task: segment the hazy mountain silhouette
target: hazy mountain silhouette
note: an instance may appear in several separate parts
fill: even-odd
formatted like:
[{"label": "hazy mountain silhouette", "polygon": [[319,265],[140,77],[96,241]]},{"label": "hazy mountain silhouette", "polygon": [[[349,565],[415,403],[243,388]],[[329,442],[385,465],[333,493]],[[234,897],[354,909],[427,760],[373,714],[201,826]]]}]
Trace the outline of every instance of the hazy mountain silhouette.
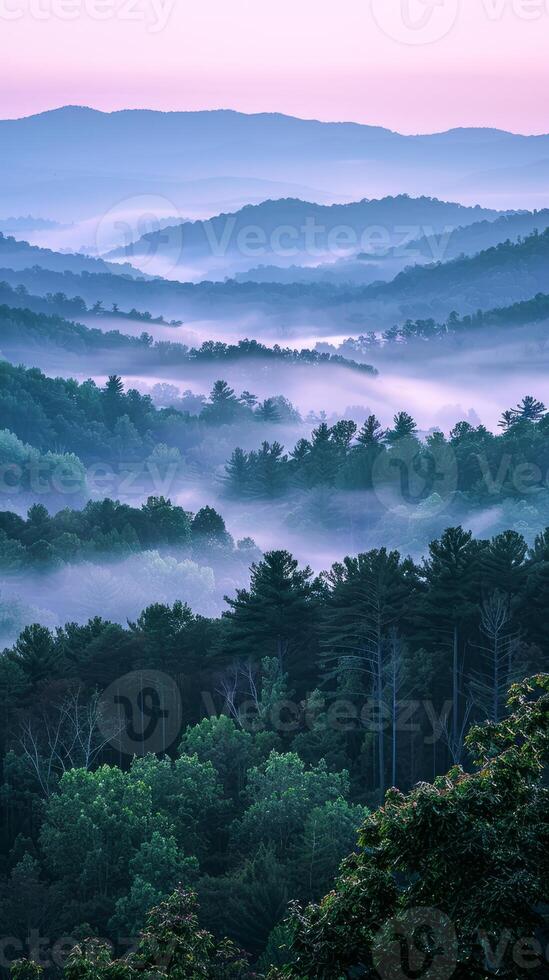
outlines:
[{"label": "hazy mountain silhouette", "polygon": [[283,269],[275,265],[261,264],[235,276],[237,281],[272,282],[288,283],[293,282],[320,282],[370,284],[377,280],[390,280],[407,267],[417,264],[430,264],[436,261],[448,261],[463,255],[471,256],[508,240],[514,242],[537,231],[542,232],[549,226],[549,209],[539,211],[504,215],[496,219],[484,220],[449,231],[404,242],[384,255],[367,253],[307,267],[293,264]]},{"label": "hazy mountain silhouette", "polygon": [[107,262],[102,259],[79,254],[58,252],[50,249],[34,246],[23,240],[19,240],[11,236],[7,236],[0,232],[0,265],[15,271],[39,266],[43,269],[60,272],[68,271],[78,274],[84,272],[97,273],[111,272],[116,274],[143,275],[126,263],[116,264]]},{"label": "hazy mountain silhouette", "polygon": [[[80,220],[111,208],[125,198],[141,194],[159,194],[187,215],[198,193],[205,213],[213,213],[215,205],[208,210],[208,195],[195,184],[214,178],[220,183],[211,191],[212,202],[265,197],[258,181],[276,182],[281,194],[295,195],[296,185],[313,190],[314,200],[331,200],[369,198],[404,192],[473,201],[482,190],[479,200],[499,206],[542,206],[549,203],[545,167],[549,156],[549,136],[523,136],[492,129],[456,129],[432,135],[405,136],[380,127],[347,123],[327,123],[268,113],[249,115],[229,110],[164,113],[140,109],[106,113],[80,107],[66,107],[26,118],[0,122],[1,157],[0,162],[0,213],[34,213],[59,220]],[[502,183],[483,175],[505,173]],[[524,188],[525,167],[531,178]],[[238,195],[230,183],[238,180]]]},{"label": "hazy mountain silhouette", "polygon": [[81,296],[89,306],[101,300],[106,309],[114,303],[127,310],[134,306],[139,310],[190,321],[204,319],[232,320],[236,325],[240,318],[253,317],[255,334],[260,339],[268,317],[284,325],[313,322],[320,328],[337,326],[346,330],[347,319],[356,325],[368,324],[369,328],[384,327],[408,318],[429,317],[444,318],[453,310],[464,314],[522,301],[547,290],[547,270],[549,262],[549,234],[548,230],[542,234],[530,236],[518,243],[505,243],[483,251],[477,255],[408,269],[389,282],[377,282],[367,286],[339,285],[327,282],[297,283],[216,282],[182,283],[159,278],[143,280],[108,273],[77,275],[71,272],[60,273],[34,267],[18,271],[0,268],[0,278],[12,286],[23,285],[34,295],[63,292],[68,296]]},{"label": "hazy mountain silhouette", "polygon": [[365,249],[384,254],[390,249],[422,234],[440,235],[465,224],[498,218],[500,212],[424,197],[399,196],[327,206],[295,199],[269,200],[257,205],[248,205],[236,212],[216,216],[206,221],[187,222],[148,233],[130,245],[107,253],[107,257],[139,261],[143,256],[149,261],[167,259],[171,270],[181,265],[191,278],[223,278],[235,271],[253,266],[259,256],[282,266],[298,262],[314,264],[324,257],[353,254]]}]

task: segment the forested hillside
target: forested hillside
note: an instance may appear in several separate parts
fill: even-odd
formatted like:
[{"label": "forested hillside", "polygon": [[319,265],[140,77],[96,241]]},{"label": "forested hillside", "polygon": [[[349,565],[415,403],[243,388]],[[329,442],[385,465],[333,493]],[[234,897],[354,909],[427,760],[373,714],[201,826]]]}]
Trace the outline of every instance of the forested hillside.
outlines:
[{"label": "forested hillside", "polygon": [[[95,618],[81,627],[71,624],[54,634],[39,625],[27,628],[0,661],[6,806],[3,838],[10,885],[2,900],[3,919],[13,936],[22,935],[21,898],[42,910],[42,921],[70,933],[92,918],[103,937],[141,928],[147,909],[179,882],[198,889],[203,923],[259,956],[283,916],[289,896],[317,900],[329,886],[341,858],[353,848],[357,829],[391,784],[405,789],[475,755],[464,739],[468,724],[477,718],[503,719],[507,686],[515,679],[542,668],[548,637],[542,611],[546,605],[549,530],[541,534],[530,551],[519,534],[507,533],[491,541],[477,540],[460,528],[450,528],[431,546],[423,564],[382,549],[346,559],[318,578],[283,551],[270,552],[252,567],[250,586],[229,597],[226,614],[218,621],[197,617],[183,604],[152,606],[126,628]],[[130,741],[101,714],[97,691],[114,683],[130,699],[136,667],[170,708],[164,727]],[[97,812],[92,836],[87,830],[92,812]]]},{"label": "forested hillside", "polygon": [[283,316],[291,322],[303,315],[315,315],[321,323],[361,312],[383,324],[411,316],[447,316],[453,310],[469,313],[526,300],[547,288],[546,268],[549,251],[549,229],[516,243],[506,242],[472,256],[424,266],[416,266],[398,274],[394,280],[363,287],[317,283],[219,282],[179,283],[158,278],[147,281],[105,273],[76,275],[72,272],[59,273],[37,268],[18,271],[0,268],[0,278],[13,286],[22,285],[34,294],[58,293],[81,296],[89,306],[99,301],[106,307],[114,303],[126,310],[136,306],[169,317],[196,317],[215,311],[223,317],[253,308],[273,317]]},{"label": "forested hillside", "polygon": [[347,0],[345,4],[150,0],[0,0],[0,951],[0,980],[549,980],[549,160],[547,26],[549,0]]}]

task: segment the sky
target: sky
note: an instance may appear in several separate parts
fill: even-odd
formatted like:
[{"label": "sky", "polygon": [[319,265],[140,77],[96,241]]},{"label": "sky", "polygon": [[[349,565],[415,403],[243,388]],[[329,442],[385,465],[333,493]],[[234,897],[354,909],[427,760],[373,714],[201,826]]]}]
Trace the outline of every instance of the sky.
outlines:
[{"label": "sky", "polygon": [[0,118],[12,118],[67,104],[89,105],[104,110],[142,107],[169,110],[232,108],[247,112],[274,111],[323,120],[351,120],[388,127],[406,133],[438,131],[456,126],[491,126],[524,133],[549,133],[549,0],[237,0],[0,0]]}]

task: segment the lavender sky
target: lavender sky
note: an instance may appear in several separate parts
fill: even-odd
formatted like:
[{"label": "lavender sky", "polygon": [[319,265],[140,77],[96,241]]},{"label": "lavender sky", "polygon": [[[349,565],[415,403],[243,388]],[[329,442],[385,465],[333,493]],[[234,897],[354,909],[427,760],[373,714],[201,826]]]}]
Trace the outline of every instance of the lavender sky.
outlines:
[{"label": "lavender sky", "polygon": [[549,132],[549,0],[258,0],[0,0],[0,117],[23,116],[64,104],[87,104],[104,110],[144,107],[172,110],[229,107],[249,112],[278,111],[300,116],[378,124],[405,132],[426,132],[466,125],[499,127],[525,133]]}]

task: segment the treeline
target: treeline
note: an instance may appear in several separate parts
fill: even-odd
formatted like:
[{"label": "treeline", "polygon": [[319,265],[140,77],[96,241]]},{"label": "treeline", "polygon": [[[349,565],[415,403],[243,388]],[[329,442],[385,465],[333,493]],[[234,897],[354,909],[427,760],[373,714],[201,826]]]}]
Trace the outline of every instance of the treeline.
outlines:
[{"label": "treeline", "polygon": [[498,297],[503,305],[523,299],[526,288],[530,295],[546,287],[545,271],[549,252],[549,227],[540,232],[536,232],[515,242],[506,241],[484,250],[471,257],[463,256],[444,262],[413,266],[400,273],[389,283],[378,282],[362,289],[364,299],[390,301],[404,300],[408,303],[432,302],[436,305],[446,304],[452,296],[461,296],[465,299],[478,295],[484,302],[489,295],[494,303]]},{"label": "treeline", "polygon": [[[49,569],[66,562],[116,557],[163,546],[180,549],[188,549],[191,555],[194,547],[203,555],[210,549],[220,552],[233,550],[235,545],[221,515],[209,506],[202,507],[196,514],[186,511],[163,497],[149,497],[146,503],[138,508],[109,499],[88,502],[82,510],[64,509],[51,516],[42,504],[32,504],[26,519],[13,512],[0,511],[0,570],[7,575],[27,569]],[[251,538],[242,543],[254,548]]]},{"label": "treeline", "polygon": [[[134,389],[125,390],[121,376],[111,375],[102,388],[92,380],[79,383],[74,379],[50,378],[36,368],[25,369],[0,360],[0,417],[5,428],[0,433],[0,462],[6,466],[17,463],[26,473],[31,444],[42,454],[63,448],[69,453],[74,453],[86,464],[97,462],[129,463],[148,459],[160,468],[181,462],[181,451],[199,444],[213,426],[252,422],[299,422],[300,415],[286,398],[277,396],[260,401],[253,393],[244,390],[239,397],[223,379],[214,384],[208,401],[199,405],[199,415],[171,407],[156,407],[151,397]],[[13,481],[20,485],[21,473],[13,473]],[[4,473],[8,486],[11,477]]]},{"label": "treeline", "polygon": [[368,314],[384,323],[409,316],[447,316],[452,309],[473,310],[518,302],[546,289],[547,282],[546,271],[549,252],[549,228],[538,234],[533,234],[517,242],[506,242],[480,252],[476,255],[407,269],[390,282],[377,282],[367,286],[339,285],[323,282],[308,283],[220,282],[181,283],[159,279],[133,279],[129,276],[84,272],[79,275],[69,272],[61,273],[39,268],[16,271],[0,267],[0,278],[13,286],[24,285],[32,294],[61,293],[81,296],[89,306],[100,300],[106,308],[116,303],[125,310],[134,305],[142,309],[161,308],[166,316],[205,316],[205,312],[218,311],[221,316],[236,315],[252,308],[285,317],[288,322],[298,322],[305,315],[313,313],[325,322],[341,319],[342,311],[362,314],[368,303]]},{"label": "treeline", "polygon": [[[333,365],[372,375],[378,374],[371,365],[355,362],[338,354],[306,349],[296,350],[276,344],[269,347],[253,339],[245,339],[231,345],[220,341],[204,341],[200,348],[190,348],[184,344],[168,341],[155,341],[153,336],[145,330],[139,337],[129,336],[116,330],[104,331],[67,320],[65,316],[82,316],[88,313],[101,317],[137,320],[149,325],[166,323],[161,316],[153,319],[150,313],[140,313],[134,309],[122,314],[115,306],[114,311],[104,310],[99,300],[89,311],[79,296],[70,300],[62,293],[50,295],[34,304],[32,309],[25,308],[29,298],[23,286],[13,290],[13,295],[3,296],[5,284],[0,282],[0,299],[6,298],[12,302],[17,294],[21,298],[22,308],[5,304],[0,306],[0,339],[5,353],[12,351],[28,353],[28,347],[49,350],[53,347],[79,354],[118,350],[144,356],[142,362],[150,365],[154,363],[235,363],[251,359],[295,365],[320,366]],[[55,307],[56,315],[49,315],[49,307]],[[179,326],[178,321],[171,321],[170,326]]]},{"label": "treeline", "polygon": [[[31,245],[26,240],[21,240],[0,231],[0,264],[5,265],[12,269],[38,267],[60,272],[87,273],[91,274],[100,273],[106,273],[137,277],[142,275],[128,263],[118,265],[107,262],[100,258],[78,253],[64,252],[58,252],[47,248]],[[49,227],[47,223],[42,225],[35,224],[31,227]]]},{"label": "treeline", "polygon": [[[549,418],[544,405],[532,396],[526,396],[517,407],[504,412],[500,424],[504,431],[496,435],[482,425],[474,426],[465,421],[459,422],[447,437],[440,431],[431,432],[425,440],[420,439],[416,421],[405,410],[397,413],[390,428],[384,430],[377,416],[370,415],[360,429],[353,420],[341,420],[332,427],[323,421],[313,432],[310,440],[301,438],[289,454],[281,444],[264,442],[258,451],[247,452],[236,448],[225,467],[226,492],[239,497],[275,498],[293,489],[323,487],[351,490],[382,491],[385,502],[392,491],[395,503],[417,504],[435,494],[448,498],[465,493],[470,507],[491,504],[502,498],[519,499],[546,491],[545,478],[549,469]],[[410,475],[418,477],[419,495],[414,497]]]},{"label": "treeline", "polygon": [[538,293],[534,298],[508,306],[461,316],[454,312],[443,322],[438,322],[434,319],[408,319],[400,326],[394,326],[380,333],[373,331],[346,340],[336,348],[331,345],[319,343],[319,350],[337,350],[344,356],[357,359],[387,350],[391,355],[394,351],[394,345],[404,346],[419,341],[444,340],[450,337],[468,337],[472,333],[480,337],[479,331],[488,327],[517,327],[542,322],[549,319],[549,294]]},{"label": "treeline", "polygon": [[19,438],[43,451],[58,445],[78,454],[85,461],[119,459],[139,459],[155,450],[159,443],[175,444],[179,432],[187,426],[190,420],[171,408],[156,409],[150,397],[132,389],[125,392],[121,378],[113,374],[103,389],[90,380],[80,383],[72,379],[49,378],[36,368],[16,367],[4,361],[0,363],[0,413],[4,426]]},{"label": "treeline", "polygon": [[[88,306],[81,296],[68,297],[64,292],[46,293],[43,297],[30,294],[24,285],[13,286],[3,280],[0,284],[0,301],[2,305],[2,316],[13,315],[14,309],[27,313],[42,314],[53,319],[58,318],[85,316],[107,317],[114,320],[134,320],[153,325],[181,326],[181,321],[173,320],[168,323],[162,315],[155,317],[148,311],[141,312],[133,308],[127,312],[121,311],[115,302],[109,310],[104,308],[102,302],[98,300]],[[41,321],[27,317],[23,322],[30,340],[39,341]],[[76,330],[76,335],[84,336],[82,325],[70,323],[66,325],[81,327],[80,331]],[[4,334],[9,337],[10,323],[3,328]],[[66,331],[66,342],[70,342],[70,331]],[[47,335],[48,323],[42,325]],[[58,324],[58,329],[64,325]],[[116,335],[118,331],[111,331]],[[32,327],[38,328],[33,331]],[[123,339],[119,342],[123,344]]]},{"label": "treeline", "polygon": [[[150,896],[157,904],[149,910],[129,952],[116,957],[110,942],[90,935],[72,948],[58,964],[64,980],[93,976],[94,980],[135,980],[150,972],[169,978],[187,977],[284,980],[362,976],[409,972],[410,944],[439,976],[487,977],[495,972],[505,980],[546,977],[549,954],[545,947],[549,926],[547,911],[549,871],[547,840],[548,791],[544,775],[549,759],[549,674],[529,678],[509,689],[505,721],[472,728],[466,742],[476,764],[470,774],[457,767],[431,784],[423,783],[406,795],[393,788],[386,796],[385,806],[364,819],[358,837],[358,847],[346,858],[328,894],[318,903],[303,908],[294,902],[291,913],[271,931],[265,951],[252,968],[249,955],[228,938],[216,936],[201,927],[195,892],[180,883],[170,895],[160,899],[151,888]],[[10,980],[39,980],[50,963],[41,946],[41,964],[26,957],[11,963]],[[326,836],[314,829],[314,851],[326,846]],[[236,911],[249,912],[244,891]],[[253,911],[260,914],[264,906],[258,902]],[[396,923],[400,942],[394,944]],[[338,826],[331,812],[332,829]]]},{"label": "treeline", "polygon": [[[488,717],[494,724],[506,717],[506,690],[513,680],[548,667],[549,529],[539,535],[532,549],[512,530],[486,542],[457,527],[448,529],[419,564],[385,548],[346,558],[318,577],[284,551],[271,552],[252,566],[250,585],[234,594],[220,620],[195,616],[185,604],[152,605],[125,628],[99,618],[53,631],[38,625],[27,627],[0,659],[0,681],[3,797],[1,913],[7,934],[21,937],[38,914],[44,934],[129,936],[142,925],[146,910],[180,883],[197,887],[205,926],[230,936],[256,958],[267,948],[291,898],[316,899],[328,888],[342,856],[354,848],[355,830],[390,785],[404,790],[470,758],[465,738],[470,722]],[[100,692],[112,690],[127,706],[125,728],[107,727]],[[147,688],[147,725],[137,732],[131,724],[143,685]]]}]

